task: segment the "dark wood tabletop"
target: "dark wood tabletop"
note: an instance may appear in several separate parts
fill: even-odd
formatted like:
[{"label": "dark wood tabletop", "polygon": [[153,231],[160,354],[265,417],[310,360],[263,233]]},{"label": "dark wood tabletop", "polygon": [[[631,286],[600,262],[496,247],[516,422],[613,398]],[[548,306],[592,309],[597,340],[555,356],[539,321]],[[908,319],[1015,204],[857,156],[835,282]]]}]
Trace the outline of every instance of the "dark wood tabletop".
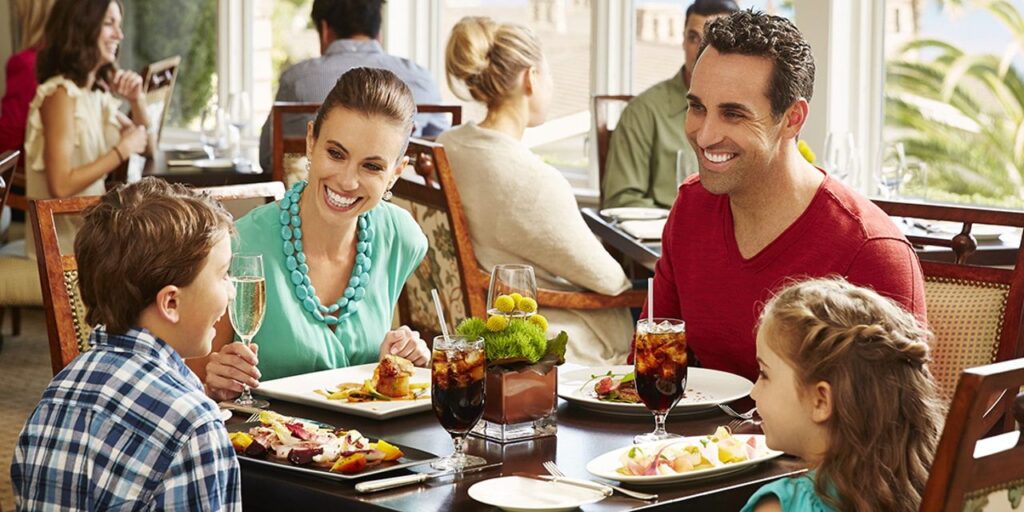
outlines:
[{"label": "dark wood tabletop", "polygon": [[[152,157],[147,158],[145,166],[142,172],[143,176],[155,176],[173,183],[181,183],[197,187],[206,187],[265,182],[272,180],[269,173],[250,172],[246,169],[228,168],[201,168],[193,166],[168,166],[166,161],[174,159],[183,160],[194,159],[199,156],[193,151],[185,153],[177,151],[157,150]],[[126,175],[123,168],[119,176],[114,178],[123,181]]]},{"label": "dark wood tabletop", "polygon": [[[484,457],[489,462],[503,461],[502,467],[456,478],[445,477],[423,483],[370,494],[355,492],[354,483],[340,482],[242,461],[243,502],[246,510],[392,510],[416,512],[435,510],[489,511],[498,509],[473,501],[467,494],[468,488],[477,482],[518,472],[545,474],[541,463],[553,459],[570,477],[593,478],[584,469],[587,462],[601,454],[631,444],[633,435],[653,430],[653,417],[625,417],[588,412],[560,400],[557,414],[558,434],[553,437],[503,444],[470,437],[466,452]],[[769,481],[804,471],[804,464],[795,458],[784,456],[756,466],[750,470],[705,482],[634,488],[660,494],[657,502],[644,502],[616,494],[598,503],[581,507],[586,511],[670,510],[738,510],[755,490]],[[272,409],[282,414],[313,419],[337,426],[357,429],[365,435],[443,455],[452,452],[452,441],[430,411],[382,421],[351,416],[335,412],[277,400],[271,402]],[[700,416],[669,417],[668,431],[686,435],[710,435],[718,425],[728,424],[730,418],[716,410]],[[378,478],[408,474],[408,470],[369,477]],[[749,407],[749,398],[735,405],[742,411]],[[230,423],[244,420],[246,415],[237,413]],[[412,470],[421,472],[430,471],[425,464]]]},{"label": "dark wood tabletop", "polygon": [[[595,208],[582,208],[581,213],[591,231],[606,245],[616,249],[636,263],[653,272],[656,264],[661,255],[662,248],[661,241],[639,240],[619,228],[616,223],[601,216]],[[977,249],[968,261],[973,264],[991,266],[1013,266],[1016,261],[1020,239],[1020,234],[1006,234],[995,240],[978,240]],[[956,255],[948,247],[926,246],[915,246],[915,251],[922,260],[953,262]],[[929,235],[927,231],[912,225],[898,224],[907,235]]]}]

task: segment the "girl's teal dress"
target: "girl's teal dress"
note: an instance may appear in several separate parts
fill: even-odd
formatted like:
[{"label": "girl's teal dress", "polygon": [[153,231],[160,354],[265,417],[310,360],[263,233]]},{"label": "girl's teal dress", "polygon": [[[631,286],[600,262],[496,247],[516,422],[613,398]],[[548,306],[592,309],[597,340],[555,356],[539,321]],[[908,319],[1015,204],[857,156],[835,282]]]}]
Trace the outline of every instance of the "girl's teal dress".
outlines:
[{"label": "girl's teal dress", "polygon": [[784,512],[837,512],[836,510],[824,502],[814,490],[814,473],[810,472],[797,477],[780,479],[767,484],[758,489],[741,510],[741,512],[753,512],[759,501],[766,496],[775,495],[779,501]]},{"label": "girl's teal dress", "polygon": [[382,202],[369,212],[369,220],[375,234],[371,241],[373,263],[369,271],[369,283],[355,313],[341,321],[335,331],[306,311],[296,297],[290,278],[291,272],[286,268],[280,220],[281,211],[277,203],[267,204],[252,211],[237,222],[239,241],[236,252],[262,254],[266,281],[266,311],[263,323],[253,341],[259,345],[259,368],[263,381],[322,370],[376,362],[384,336],[391,329],[396,303],[407,279],[418,266],[426,254],[428,246],[426,237],[409,213],[393,204]]}]

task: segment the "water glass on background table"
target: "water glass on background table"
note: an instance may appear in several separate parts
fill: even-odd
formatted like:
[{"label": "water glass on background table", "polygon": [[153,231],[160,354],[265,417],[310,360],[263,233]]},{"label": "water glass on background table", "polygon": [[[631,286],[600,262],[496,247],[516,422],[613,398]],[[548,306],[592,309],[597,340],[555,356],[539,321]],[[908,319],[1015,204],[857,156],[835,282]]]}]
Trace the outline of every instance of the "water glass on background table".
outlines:
[{"label": "water glass on background table", "polygon": [[486,463],[482,458],[464,454],[464,439],[483,416],[485,403],[485,383],[486,359],[483,339],[452,335],[435,337],[432,354],[431,396],[433,411],[444,429],[451,435],[454,445],[454,454],[431,463],[433,469],[446,470],[457,470]]},{"label": "water glass on background table", "polygon": [[828,173],[838,180],[845,182],[849,176],[857,175],[857,150],[853,135],[849,132],[829,132],[826,137],[825,148],[822,165]]},{"label": "water glass on background table", "polygon": [[237,129],[238,139],[238,143],[234,145],[233,161],[236,166],[243,169],[251,166],[251,162],[243,156],[241,140],[246,136],[245,128],[249,124],[251,117],[251,102],[248,92],[242,91],[230,94],[229,105],[229,116],[231,125]]},{"label": "water glass on background table", "polygon": [[[264,317],[266,304],[266,290],[262,255],[235,254],[232,257],[229,269],[229,278],[235,290],[235,295],[229,306],[229,316],[232,327],[247,347],[260,328]],[[266,408],[270,405],[267,401],[254,399],[248,386],[244,386],[243,393],[233,402],[240,406],[261,408]]]},{"label": "water glass on background table", "polygon": [[207,108],[202,112],[200,119],[200,138],[204,149],[209,159],[213,160],[227,147],[228,139],[228,132],[226,114],[222,109],[215,105]]},{"label": "water glass on background table", "polygon": [[907,176],[906,173],[906,155],[903,143],[894,143],[884,148],[877,174],[881,194],[884,199],[897,199],[900,195],[901,189]]},{"label": "water glass on background table", "polygon": [[655,318],[651,319],[645,318],[637,322],[634,363],[635,379],[637,392],[644,404],[654,415],[656,426],[653,432],[635,436],[634,443],[638,444],[680,437],[665,430],[665,419],[669,412],[683,396],[687,383],[688,363],[687,344],[684,321],[677,319]]}]

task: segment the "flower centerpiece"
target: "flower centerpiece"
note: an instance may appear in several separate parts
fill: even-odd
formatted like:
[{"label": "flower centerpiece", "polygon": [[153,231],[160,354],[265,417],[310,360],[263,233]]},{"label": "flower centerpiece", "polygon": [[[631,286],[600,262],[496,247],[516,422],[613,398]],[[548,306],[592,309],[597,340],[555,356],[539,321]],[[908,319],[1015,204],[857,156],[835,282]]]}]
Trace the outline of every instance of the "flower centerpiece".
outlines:
[{"label": "flower centerpiece", "polygon": [[485,413],[483,419],[474,430],[475,435],[502,442],[530,439],[556,434],[553,416],[557,400],[557,365],[563,364],[568,337],[564,331],[551,339],[546,338],[547,320],[536,312],[537,304],[535,299],[515,293],[498,295],[494,300],[487,319],[471,318],[464,320],[455,331],[461,335],[483,338],[487,360]]}]

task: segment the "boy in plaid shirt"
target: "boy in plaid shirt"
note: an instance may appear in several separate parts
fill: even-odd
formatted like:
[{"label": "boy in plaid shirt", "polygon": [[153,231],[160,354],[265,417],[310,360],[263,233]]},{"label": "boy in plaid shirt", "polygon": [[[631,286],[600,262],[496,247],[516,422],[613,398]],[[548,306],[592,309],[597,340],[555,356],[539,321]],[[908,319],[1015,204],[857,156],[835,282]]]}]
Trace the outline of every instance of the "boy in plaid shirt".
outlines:
[{"label": "boy in plaid shirt", "polygon": [[199,379],[186,367],[183,358],[208,355],[216,324],[234,293],[227,277],[231,254],[230,237],[233,227],[231,216],[211,198],[151,177],[138,183],[116,188],[86,211],[84,224],[75,241],[81,293],[90,326],[100,324],[91,335],[92,349],[79,356],[54,377],[20,435],[11,472],[18,510],[71,509],[94,510],[241,510],[239,466],[216,405],[206,395]]}]

